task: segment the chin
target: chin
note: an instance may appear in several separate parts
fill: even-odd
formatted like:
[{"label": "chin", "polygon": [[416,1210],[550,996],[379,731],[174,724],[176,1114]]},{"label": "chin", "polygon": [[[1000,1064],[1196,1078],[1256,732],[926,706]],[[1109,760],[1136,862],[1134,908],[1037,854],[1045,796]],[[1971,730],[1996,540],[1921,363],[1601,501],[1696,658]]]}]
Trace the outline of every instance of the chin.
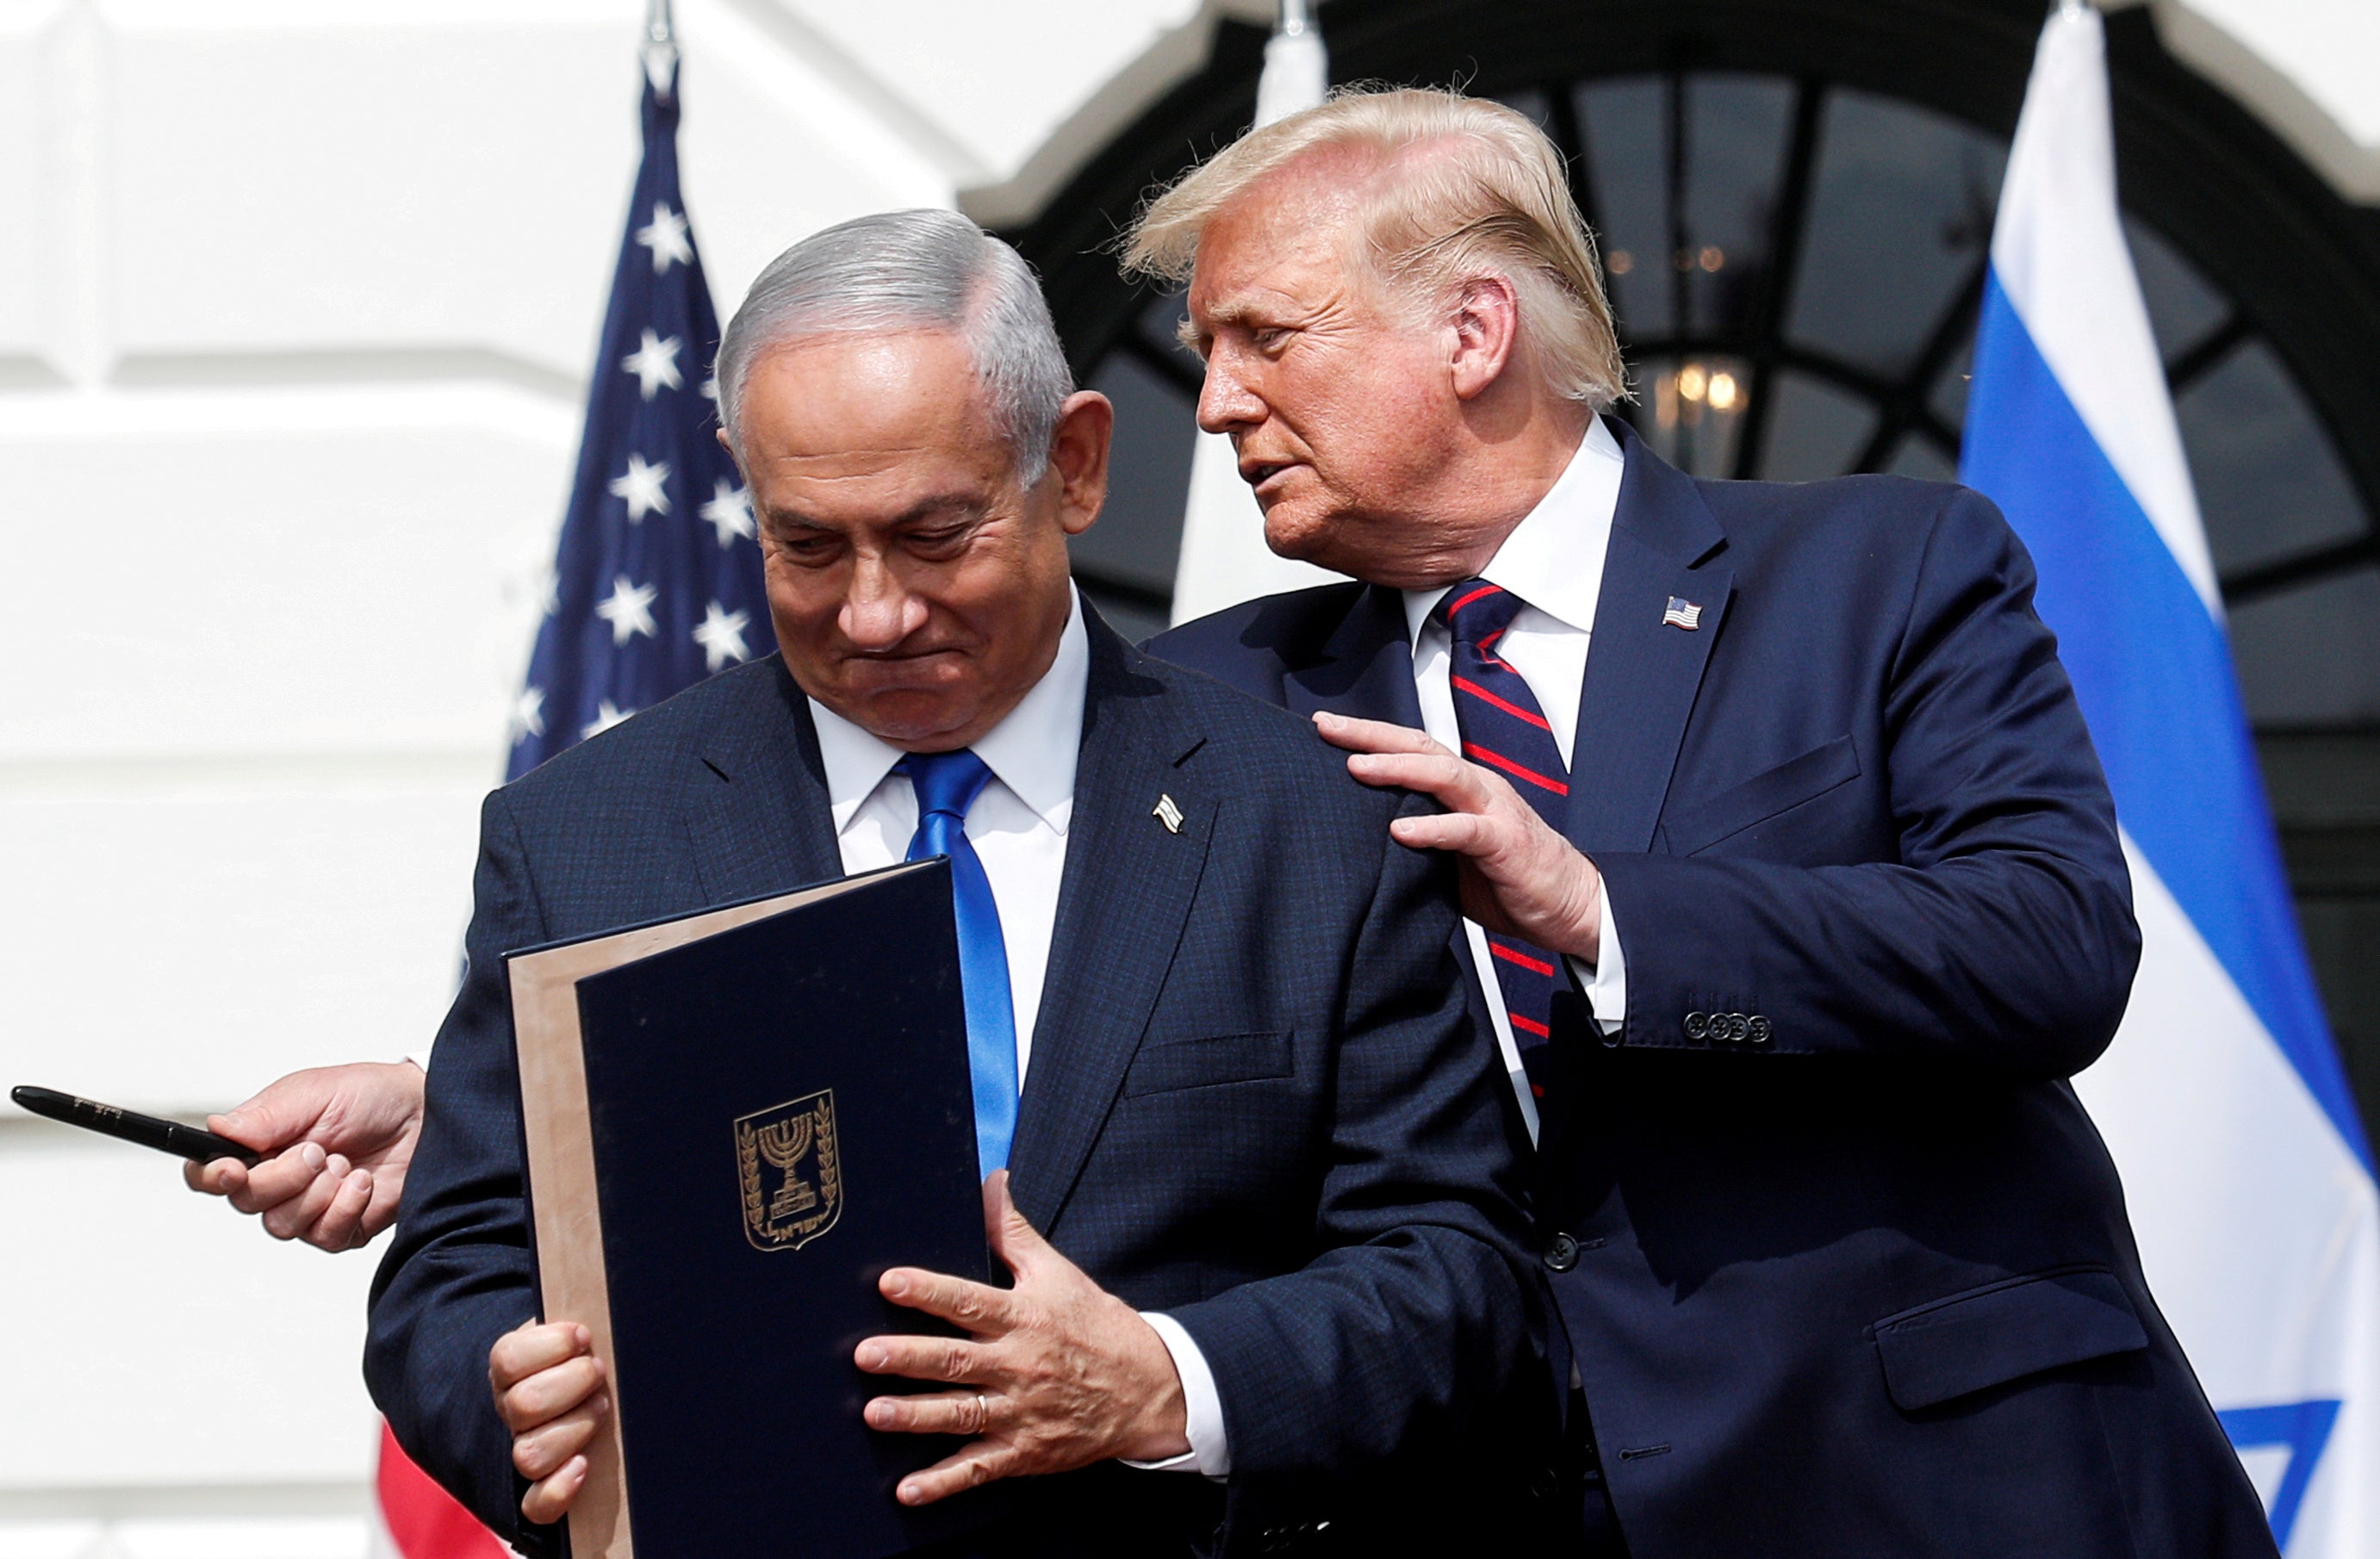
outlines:
[{"label": "chin", "polygon": [[1310,563],[1340,572],[1351,571],[1340,558],[1344,549],[1340,545],[1344,523],[1330,518],[1284,513],[1287,505],[1278,505],[1265,518],[1264,538],[1269,550],[1282,558]]}]

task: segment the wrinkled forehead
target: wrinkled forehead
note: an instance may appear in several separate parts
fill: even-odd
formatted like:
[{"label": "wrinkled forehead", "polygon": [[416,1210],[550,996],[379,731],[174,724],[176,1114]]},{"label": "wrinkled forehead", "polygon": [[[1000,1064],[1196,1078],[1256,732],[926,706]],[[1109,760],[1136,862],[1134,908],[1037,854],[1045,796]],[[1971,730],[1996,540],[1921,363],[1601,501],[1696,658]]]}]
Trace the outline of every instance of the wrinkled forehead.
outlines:
[{"label": "wrinkled forehead", "polygon": [[1390,162],[1370,149],[1333,145],[1312,149],[1252,183],[1215,210],[1200,229],[1189,298],[1194,319],[1226,323],[1248,307],[1285,295],[1293,296],[1372,279],[1361,251],[1364,222],[1379,177],[1391,171]]},{"label": "wrinkled forehead", "polygon": [[800,338],[767,348],[752,364],[739,408],[741,451],[757,497],[768,507],[862,518],[869,514],[897,514],[927,495],[968,493],[988,496],[1012,479],[1013,454],[990,416],[984,390],[964,341],[950,332],[844,332]]}]

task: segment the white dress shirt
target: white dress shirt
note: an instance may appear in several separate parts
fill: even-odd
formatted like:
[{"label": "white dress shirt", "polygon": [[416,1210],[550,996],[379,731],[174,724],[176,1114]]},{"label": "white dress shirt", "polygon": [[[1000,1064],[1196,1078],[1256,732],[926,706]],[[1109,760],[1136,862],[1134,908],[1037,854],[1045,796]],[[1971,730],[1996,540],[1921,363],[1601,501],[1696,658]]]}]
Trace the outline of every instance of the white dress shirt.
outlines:
[{"label": "white dress shirt", "polygon": [[[1026,1085],[1056,918],[1074,800],[1089,662],[1087,633],[1076,596],[1051,667],[1010,713],[971,748],[993,775],[969,809],[964,829],[984,869],[997,907],[1009,972],[1020,1087]],[[846,874],[874,870],[904,860],[917,822],[916,798],[906,776],[892,773],[904,752],[810,700],[840,855]],[[1172,1355],[1185,1397],[1189,1454],[1152,1466],[1225,1476],[1230,1464],[1220,1398],[1211,1370],[1187,1331],[1167,1314],[1143,1312]]]},{"label": "white dress shirt", "polygon": [[[1525,602],[1497,645],[1495,653],[1530,684],[1566,766],[1573,766],[1577,718],[1606,556],[1622,475],[1623,451],[1599,418],[1595,419],[1561,476],[1508,537],[1479,577]],[[1426,733],[1452,752],[1462,750],[1451,684],[1451,635],[1428,616],[1451,586],[1403,592],[1417,692]],[[1609,898],[1603,901],[1598,962],[1567,959],[1599,1026],[1608,1033],[1618,1029],[1625,1012],[1625,966]],[[1481,926],[1466,920],[1464,929],[1508,1069],[1534,1139],[1537,1117]]]}]

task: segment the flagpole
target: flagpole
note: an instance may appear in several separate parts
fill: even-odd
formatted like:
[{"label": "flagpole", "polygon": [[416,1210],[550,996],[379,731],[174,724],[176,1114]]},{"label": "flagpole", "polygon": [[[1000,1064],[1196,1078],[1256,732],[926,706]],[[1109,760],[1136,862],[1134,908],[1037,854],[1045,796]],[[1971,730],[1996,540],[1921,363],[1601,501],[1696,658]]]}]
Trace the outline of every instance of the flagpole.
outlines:
[{"label": "flagpole", "polygon": [[674,40],[672,0],[649,0],[645,41],[641,52],[647,74],[656,92],[665,98],[672,94],[679,52]]}]

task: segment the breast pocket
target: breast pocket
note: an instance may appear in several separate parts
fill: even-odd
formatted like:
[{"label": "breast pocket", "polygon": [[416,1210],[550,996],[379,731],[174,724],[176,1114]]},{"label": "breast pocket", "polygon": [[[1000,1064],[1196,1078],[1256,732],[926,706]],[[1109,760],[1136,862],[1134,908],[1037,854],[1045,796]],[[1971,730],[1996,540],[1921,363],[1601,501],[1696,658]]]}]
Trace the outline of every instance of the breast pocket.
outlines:
[{"label": "breast pocket", "polygon": [[1862,773],[1853,738],[1845,734],[1768,769],[1709,798],[1663,814],[1659,831],[1661,844],[1670,854],[1690,855],[1707,848],[1852,781]]},{"label": "breast pocket", "polygon": [[1293,1032],[1277,1031],[1151,1040],[1144,1043],[1126,1073],[1123,1090],[1125,1098],[1233,1083],[1290,1077],[1293,1073]]},{"label": "breast pocket", "polygon": [[2079,1265],[2008,1280],[1931,1302],[1881,1320],[1872,1329],[1890,1396],[1904,1412],[1925,1408],[2047,1370],[2147,1347],[2147,1337],[2119,1279],[2106,1268]]}]

